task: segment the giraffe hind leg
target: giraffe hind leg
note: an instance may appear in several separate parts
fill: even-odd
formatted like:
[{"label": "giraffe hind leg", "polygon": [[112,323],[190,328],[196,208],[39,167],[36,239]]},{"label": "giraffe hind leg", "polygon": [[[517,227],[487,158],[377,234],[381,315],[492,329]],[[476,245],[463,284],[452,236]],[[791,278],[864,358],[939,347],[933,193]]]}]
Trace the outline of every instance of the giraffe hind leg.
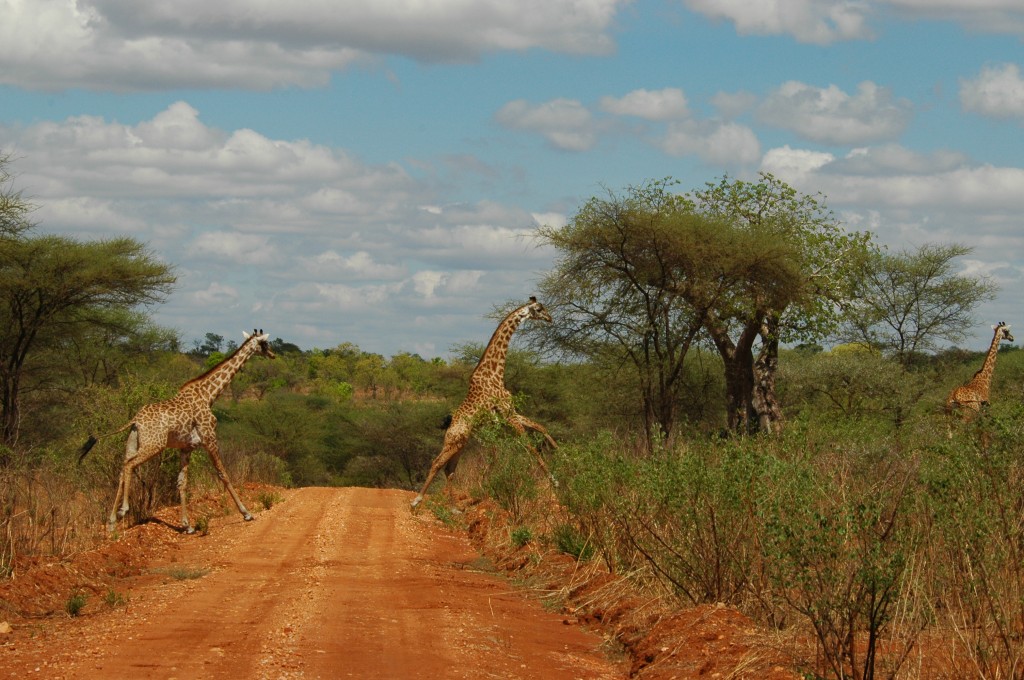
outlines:
[{"label": "giraffe hind leg", "polygon": [[127,476],[131,474],[129,469],[123,468],[120,474],[117,488],[115,494],[114,503],[108,518],[107,526],[108,532],[113,533],[116,528],[117,521],[122,515],[118,512],[122,494],[126,496],[125,491],[125,480]]},{"label": "giraffe hind leg", "polygon": [[[468,432],[464,432],[461,428],[450,428],[446,433],[442,450],[433,462],[420,492],[411,503],[411,508],[415,511],[417,507],[423,500],[432,482],[440,470],[446,469],[450,462],[457,459],[468,439]],[[454,473],[454,464],[451,469]]]},{"label": "giraffe hind leg", "polygon": [[125,461],[121,471],[115,495],[114,502],[108,521],[108,531],[113,532],[116,527],[117,520],[124,517],[129,509],[129,490],[131,475],[138,461],[139,438],[137,425],[132,424],[126,444]]}]

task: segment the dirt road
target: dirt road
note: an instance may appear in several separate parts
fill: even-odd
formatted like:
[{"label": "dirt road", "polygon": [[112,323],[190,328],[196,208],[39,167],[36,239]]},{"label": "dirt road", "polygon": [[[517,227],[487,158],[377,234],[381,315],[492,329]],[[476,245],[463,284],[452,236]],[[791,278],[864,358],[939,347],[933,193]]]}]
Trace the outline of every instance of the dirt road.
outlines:
[{"label": "dirt road", "polygon": [[129,586],[126,605],[89,608],[81,616],[25,627],[9,634],[0,653],[0,677],[98,679],[138,677],[188,680],[204,678],[477,678],[616,679],[624,677],[624,667],[605,658],[602,638],[568,622],[481,566],[478,555],[463,535],[446,530],[425,511],[414,517],[408,510],[411,493],[391,490],[306,488],[285,492],[285,499],[246,524],[236,514],[211,520],[210,536],[183,536],[159,525],[167,546]]}]

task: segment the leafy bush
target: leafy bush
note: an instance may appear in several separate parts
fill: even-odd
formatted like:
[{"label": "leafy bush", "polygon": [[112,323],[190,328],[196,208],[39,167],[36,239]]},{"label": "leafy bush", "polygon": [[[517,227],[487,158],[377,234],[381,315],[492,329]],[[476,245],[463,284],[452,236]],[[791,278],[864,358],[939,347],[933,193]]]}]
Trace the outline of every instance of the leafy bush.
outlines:
[{"label": "leafy bush", "polygon": [[510,532],[510,539],[513,546],[518,548],[526,545],[532,540],[533,536],[532,530],[526,526],[517,526]]},{"label": "leafy bush", "polygon": [[128,597],[125,595],[117,592],[110,588],[104,597],[104,602],[107,606],[112,608],[126,605],[128,601]]},{"label": "leafy bush", "polygon": [[511,515],[512,521],[517,523],[522,520],[529,504],[537,499],[539,491],[535,473],[536,464],[532,455],[524,447],[523,442],[519,437],[499,439],[488,437],[491,441],[484,445],[489,464],[487,473],[483,480],[483,490]]},{"label": "leafy bush", "polygon": [[267,491],[262,491],[257,494],[257,500],[265,510],[269,510],[277,503],[283,500],[279,493]]},{"label": "leafy bush", "polygon": [[562,523],[555,526],[552,535],[552,542],[558,550],[580,560],[589,560],[595,555],[594,547],[589,537],[581,533],[577,527],[567,523]]},{"label": "leafy bush", "polygon": [[961,672],[982,677],[1013,677],[1024,664],[1024,652],[1019,639],[1024,627],[1024,445],[1024,406],[1014,404],[995,408],[979,421],[980,435],[968,429],[931,451],[923,475],[928,492],[922,509],[926,514],[929,557],[936,568],[929,576],[929,594],[935,620],[950,633],[960,653],[952,657],[968,660]]},{"label": "leafy bush", "polygon": [[84,593],[78,592],[71,595],[65,604],[65,609],[69,616],[74,617],[78,617],[84,608],[87,602],[87,597]]}]

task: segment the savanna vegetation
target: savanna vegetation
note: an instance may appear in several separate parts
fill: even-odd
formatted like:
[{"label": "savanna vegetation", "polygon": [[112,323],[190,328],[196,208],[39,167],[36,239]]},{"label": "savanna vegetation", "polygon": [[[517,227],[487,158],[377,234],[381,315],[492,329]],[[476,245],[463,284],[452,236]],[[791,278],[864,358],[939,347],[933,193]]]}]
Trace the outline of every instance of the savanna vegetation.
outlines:
[{"label": "savanna vegetation", "polygon": [[[897,253],[878,247],[870,235],[845,230],[819,197],[802,195],[769,174],[749,183],[728,177],[686,194],[664,179],[589,200],[564,227],[539,230],[560,256],[537,290],[556,322],[521,327],[505,375],[521,411],[547,426],[561,447],[544,451],[559,485],[552,488],[508,429],[482,427],[453,480],[473,495],[491,498],[513,517],[512,543],[539,541],[623,575],[684,605],[720,602],[737,607],[767,629],[798,631],[814,650],[798,663],[809,678],[919,677],[932,662],[951,677],[1024,678],[1024,353],[1007,344],[999,352],[990,405],[975,419],[950,421],[942,411],[945,395],[980,368],[984,354],[955,348],[982,323],[971,311],[997,293],[991,281],[959,274],[956,260],[970,251],[961,244],[930,244]],[[231,352],[237,340],[210,333],[186,347],[174,332],[154,325],[149,314],[174,286],[174,272],[132,239],[86,242],[37,234],[29,206],[2,175],[0,205],[0,576],[8,575],[20,556],[64,555],[101,538],[123,452],[123,439],[106,439],[78,466],[78,449],[89,434],[115,430],[147,402],[164,398]],[[416,489],[441,446],[444,418],[460,401],[483,344],[458,344],[450,360],[426,360],[412,353],[383,357],[347,343],[304,350],[278,337],[275,361],[252,360],[215,404],[223,456],[234,480],[286,485],[361,485]],[[177,455],[170,453],[141,469],[131,521],[176,501]],[[192,485],[218,488],[207,458],[193,456]],[[439,483],[429,503],[448,518]],[[496,320],[523,295],[494,310]],[[549,512],[553,493],[562,511]]]}]

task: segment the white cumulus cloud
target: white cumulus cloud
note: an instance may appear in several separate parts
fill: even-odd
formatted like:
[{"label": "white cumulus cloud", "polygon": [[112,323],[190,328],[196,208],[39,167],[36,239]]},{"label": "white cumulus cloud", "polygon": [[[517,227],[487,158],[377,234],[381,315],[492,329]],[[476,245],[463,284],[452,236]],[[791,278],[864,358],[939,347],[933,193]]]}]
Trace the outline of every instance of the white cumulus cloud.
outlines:
[{"label": "white cumulus cloud", "polygon": [[790,35],[801,42],[824,45],[839,41],[871,37],[871,32],[867,24],[870,7],[868,3],[852,0],[781,0],[761,1],[739,0],[684,0],[687,7],[710,18],[727,20],[734,24],[738,33],[748,35]]},{"label": "white cumulus cloud", "polygon": [[700,121],[689,120],[672,123],[660,144],[661,149],[669,155],[678,156],[695,155],[708,164],[728,167],[749,165],[757,162],[761,156],[760,143],[755,133],[747,126],[734,122]]},{"label": "white cumulus cloud", "polygon": [[1024,78],[1018,65],[1010,63],[984,67],[975,79],[961,79],[959,96],[962,106],[966,110],[997,118],[1017,118],[1024,122]]},{"label": "white cumulus cloud", "polygon": [[586,151],[593,147],[597,139],[595,123],[589,110],[578,101],[564,98],[560,98],[539,104],[533,104],[521,99],[508,102],[495,115],[496,122],[510,129],[532,132],[542,135],[553,148],[569,151]]},{"label": "white cumulus cloud", "polygon": [[894,100],[889,90],[868,81],[862,82],[852,96],[834,85],[819,88],[797,81],[788,81],[769,94],[758,109],[758,116],[761,121],[796,133],[806,139],[822,143],[846,145],[859,144],[895,138],[904,131],[912,116],[912,106],[908,100]]},{"label": "white cumulus cloud", "polygon": [[901,16],[911,19],[930,19],[956,22],[972,30],[993,33],[1006,33],[1024,36],[1024,6],[1017,0],[879,0],[879,5],[889,5],[896,8]]},{"label": "white cumulus cloud", "polygon": [[469,62],[491,52],[541,49],[574,54],[605,54],[614,46],[608,32],[617,11],[629,0],[523,0],[512,4],[503,0],[446,0],[412,3],[395,0],[349,0],[339,3],[300,0],[284,3],[268,0],[180,0],[174,3],[140,3],[133,0],[6,0],[0,23],[0,83],[35,89],[89,88],[119,91],[217,87],[264,90],[285,86],[316,87],[327,83],[331,72],[384,55],[401,55],[424,62]]},{"label": "white cumulus cloud", "polygon": [[601,109],[609,113],[621,116],[633,116],[645,119],[659,121],[683,118],[689,116],[689,109],[687,100],[682,90],[677,88],[666,88],[661,90],[654,90],[640,89],[632,91],[621,98],[616,98],[608,96],[602,98],[600,102]]}]

